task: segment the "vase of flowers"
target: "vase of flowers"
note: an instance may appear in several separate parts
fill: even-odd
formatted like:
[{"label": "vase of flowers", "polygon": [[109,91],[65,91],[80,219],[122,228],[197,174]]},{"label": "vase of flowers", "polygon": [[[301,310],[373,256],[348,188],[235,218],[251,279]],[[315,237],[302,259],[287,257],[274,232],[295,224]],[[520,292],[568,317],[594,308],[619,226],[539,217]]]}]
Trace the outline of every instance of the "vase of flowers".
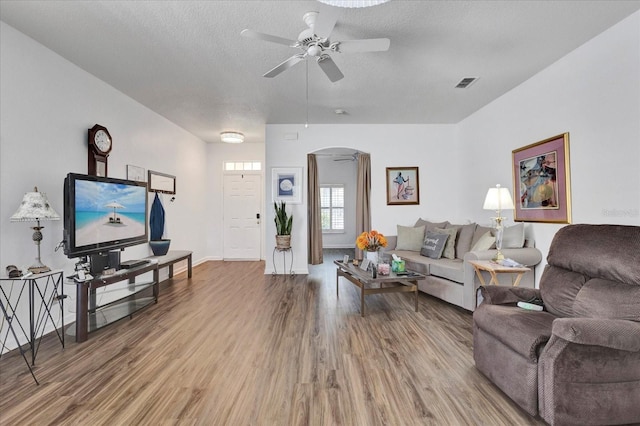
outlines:
[{"label": "vase of flowers", "polygon": [[372,231],[366,232],[366,231],[359,235],[356,240],[356,246],[361,250],[366,251],[366,256],[369,261],[377,265],[379,258],[378,253],[379,249],[387,246],[387,240],[384,235],[380,233],[375,230],[370,230]]}]

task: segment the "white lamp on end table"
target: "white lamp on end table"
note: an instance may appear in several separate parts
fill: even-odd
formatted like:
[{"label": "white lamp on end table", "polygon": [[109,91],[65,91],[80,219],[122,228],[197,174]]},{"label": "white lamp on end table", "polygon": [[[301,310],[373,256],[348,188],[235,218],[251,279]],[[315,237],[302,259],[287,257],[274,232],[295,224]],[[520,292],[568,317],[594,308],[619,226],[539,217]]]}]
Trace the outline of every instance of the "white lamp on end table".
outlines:
[{"label": "white lamp on end table", "polygon": [[37,226],[31,227],[34,231],[32,238],[37,247],[37,255],[36,262],[27,269],[34,274],[44,273],[52,270],[41,262],[40,253],[40,243],[43,238],[41,231],[44,227],[40,226],[40,220],[60,220],[60,216],[56,212],[50,205],[45,194],[38,191],[36,186],[33,192],[29,192],[25,194],[18,210],[11,216],[10,221],[14,222],[19,221],[33,221],[37,222]]},{"label": "white lamp on end table", "polygon": [[503,222],[506,218],[501,215],[502,209],[515,209],[514,204],[508,188],[502,188],[499,183],[495,188],[490,188],[488,191],[485,199],[483,208],[486,210],[493,210],[497,213],[496,217],[491,217],[496,223],[496,243],[497,253],[493,260],[503,260],[504,256],[501,251],[502,246],[503,226]]}]

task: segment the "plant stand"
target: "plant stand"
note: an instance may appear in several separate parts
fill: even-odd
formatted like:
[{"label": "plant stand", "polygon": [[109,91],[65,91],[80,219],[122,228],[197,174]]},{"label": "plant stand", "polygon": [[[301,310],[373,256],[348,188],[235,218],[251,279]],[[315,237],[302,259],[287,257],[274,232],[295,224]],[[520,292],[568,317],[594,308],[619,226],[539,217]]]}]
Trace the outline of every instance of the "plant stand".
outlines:
[{"label": "plant stand", "polygon": [[282,248],[274,247],[272,257],[274,269],[272,275],[277,275],[277,270],[275,258],[276,258],[276,253],[282,253],[283,261],[283,273],[286,273],[286,261],[287,253],[291,254],[290,255],[290,262],[289,275],[294,277],[295,273],[293,270],[293,252],[290,247],[288,248]]}]

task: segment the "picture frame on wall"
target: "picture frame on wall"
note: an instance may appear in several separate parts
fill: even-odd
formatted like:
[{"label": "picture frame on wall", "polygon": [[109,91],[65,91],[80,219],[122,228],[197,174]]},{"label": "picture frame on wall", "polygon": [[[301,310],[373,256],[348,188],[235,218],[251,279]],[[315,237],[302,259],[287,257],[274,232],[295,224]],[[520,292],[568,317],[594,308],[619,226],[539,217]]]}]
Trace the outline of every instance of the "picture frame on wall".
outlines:
[{"label": "picture frame on wall", "polygon": [[386,183],[387,205],[414,205],[419,204],[419,171],[418,167],[386,167]]},{"label": "picture frame on wall", "polygon": [[569,145],[569,133],[564,133],[512,151],[515,211],[514,220],[528,222],[571,223],[571,201],[570,178]]},{"label": "picture frame on wall", "polygon": [[145,169],[142,167],[137,166],[133,165],[127,165],[127,180],[130,180],[140,182],[146,182],[146,178]]},{"label": "picture frame on wall", "polygon": [[149,192],[158,192],[168,194],[176,194],[176,177],[172,175],[167,174],[155,171],[149,170],[148,173],[148,184]]},{"label": "picture frame on wall", "polygon": [[277,202],[283,201],[290,204],[302,204],[302,187],[303,183],[302,178],[302,168],[296,167],[291,168],[272,168],[272,196],[274,201]]}]

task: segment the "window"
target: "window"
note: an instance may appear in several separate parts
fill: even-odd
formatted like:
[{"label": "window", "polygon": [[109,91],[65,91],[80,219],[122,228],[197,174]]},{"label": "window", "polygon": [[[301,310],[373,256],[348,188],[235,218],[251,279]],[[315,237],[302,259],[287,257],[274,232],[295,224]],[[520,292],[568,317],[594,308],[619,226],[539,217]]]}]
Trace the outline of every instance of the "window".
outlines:
[{"label": "window", "polygon": [[224,162],[224,169],[227,171],[240,171],[261,170],[261,162]]},{"label": "window", "polygon": [[337,232],[344,232],[344,185],[320,185],[321,205],[321,211],[322,231],[326,233]]}]

